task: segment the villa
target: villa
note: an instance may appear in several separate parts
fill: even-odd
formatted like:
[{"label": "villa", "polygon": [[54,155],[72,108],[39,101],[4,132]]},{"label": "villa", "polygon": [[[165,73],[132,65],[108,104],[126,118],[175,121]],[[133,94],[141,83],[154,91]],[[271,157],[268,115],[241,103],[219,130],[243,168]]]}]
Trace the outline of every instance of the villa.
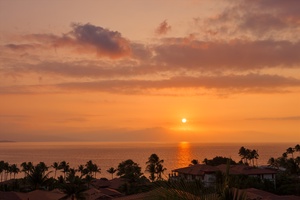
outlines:
[{"label": "villa", "polygon": [[[216,172],[219,171],[225,173],[228,165],[224,164],[217,166],[213,166],[202,164],[197,164],[191,166],[172,170],[172,174],[170,176],[170,180],[175,180],[182,179],[190,181],[195,180],[200,180],[207,186],[213,185],[216,181]],[[275,183],[275,176],[277,172],[277,171],[273,169],[263,168],[252,167],[245,165],[231,165],[229,169],[229,174],[232,175],[246,175],[250,177],[258,177],[263,180],[264,179],[270,180],[271,181]]]}]

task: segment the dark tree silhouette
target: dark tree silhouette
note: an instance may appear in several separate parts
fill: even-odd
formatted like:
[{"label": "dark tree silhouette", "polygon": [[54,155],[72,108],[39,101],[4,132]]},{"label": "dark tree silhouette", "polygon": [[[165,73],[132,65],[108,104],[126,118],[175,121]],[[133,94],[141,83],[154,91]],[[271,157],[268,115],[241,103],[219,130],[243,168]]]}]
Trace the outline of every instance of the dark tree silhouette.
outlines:
[{"label": "dark tree silhouette", "polygon": [[122,178],[128,179],[131,182],[135,182],[139,180],[142,175],[141,171],[141,167],[136,163],[132,161],[134,160],[129,159],[122,162],[118,165],[118,169],[117,175],[121,177]]},{"label": "dark tree silhouette", "polygon": [[112,180],[113,178],[113,174],[118,170],[113,167],[110,168],[106,171],[112,175]]},{"label": "dark tree silhouette", "polygon": [[39,164],[35,166],[27,173],[27,171],[26,174],[27,174],[26,179],[28,182],[35,190],[40,188],[48,184],[49,180],[48,175],[52,172],[47,172],[46,167],[41,164]]},{"label": "dark tree silhouette", "polygon": [[152,154],[148,159],[147,163],[146,161],[147,166],[146,167],[146,171],[150,173],[149,179],[152,181],[155,181],[155,179],[160,180],[162,180],[162,176],[163,172],[167,169],[163,167],[164,160],[160,160],[158,156],[156,154]]},{"label": "dark tree silhouette", "polygon": [[58,162],[54,162],[51,166],[55,171],[55,174],[54,178],[56,178],[56,174],[57,170],[61,169],[60,168],[60,166]]}]

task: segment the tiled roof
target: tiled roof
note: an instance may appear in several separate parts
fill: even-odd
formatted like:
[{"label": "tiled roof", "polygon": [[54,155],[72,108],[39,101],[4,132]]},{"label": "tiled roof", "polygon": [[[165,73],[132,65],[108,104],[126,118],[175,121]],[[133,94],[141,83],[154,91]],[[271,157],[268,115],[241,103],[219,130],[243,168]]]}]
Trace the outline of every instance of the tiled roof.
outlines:
[{"label": "tiled roof", "polygon": [[[184,174],[197,175],[202,175],[212,173],[218,171],[226,172],[227,166],[226,164],[221,165],[217,166],[213,166],[202,164],[197,164],[188,167],[176,169],[171,171]],[[272,169],[261,168],[251,167],[244,165],[231,165],[229,171],[230,174],[237,174],[252,175],[271,174],[277,174],[276,170]]]},{"label": "tiled roof", "polygon": [[[277,172],[276,170],[272,169],[260,168],[247,166],[245,165],[231,165],[229,170],[229,174],[233,174],[238,175],[238,174],[251,175],[271,174],[276,174]],[[228,166],[224,164],[222,165],[217,166],[218,169],[223,172],[226,172],[227,167]]]},{"label": "tiled roof", "polygon": [[173,170],[171,171],[180,173],[184,174],[197,175],[202,175],[215,172],[216,171],[218,171],[218,168],[214,166],[211,166],[203,164],[195,164],[197,165],[188,166],[190,167],[181,168]]}]

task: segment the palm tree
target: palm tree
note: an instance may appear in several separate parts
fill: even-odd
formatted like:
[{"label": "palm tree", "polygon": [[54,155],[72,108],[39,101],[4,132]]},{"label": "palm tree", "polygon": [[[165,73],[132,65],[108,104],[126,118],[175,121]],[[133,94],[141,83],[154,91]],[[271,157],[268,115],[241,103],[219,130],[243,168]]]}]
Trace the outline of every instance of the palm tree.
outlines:
[{"label": "palm tree", "polygon": [[141,167],[136,163],[133,160],[129,159],[124,161],[120,163],[119,163],[118,167],[117,171],[118,169],[117,175],[121,177],[122,178],[128,179],[130,183],[137,182],[140,178],[142,175],[141,171]]},{"label": "palm tree", "polygon": [[254,159],[256,159],[256,166],[257,164],[257,160],[259,156],[258,151],[259,150],[252,150],[250,154],[251,154],[252,162],[254,167]]},{"label": "palm tree", "polygon": [[[190,165],[192,166],[193,165],[199,164],[199,161],[196,159],[194,159],[192,160]],[[204,160],[205,160],[205,159],[204,158]],[[206,160],[207,160],[207,159],[206,158]],[[203,160],[203,162],[204,162],[204,161]]]},{"label": "palm tree", "polygon": [[156,178],[155,173],[156,175],[156,168],[154,163],[149,163],[146,168],[146,171],[150,173],[149,178],[152,182],[154,182]]},{"label": "palm tree", "polygon": [[297,144],[294,149],[295,149],[296,152],[300,152],[300,145],[298,144]]},{"label": "palm tree", "polygon": [[296,151],[291,147],[289,147],[286,151],[287,154],[291,154],[292,156],[292,158],[294,158],[293,155],[293,153]]},{"label": "palm tree", "polygon": [[85,169],[83,165],[79,165],[78,167],[78,171],[81,173],[81,177],[84,177],[82,176],[86,175],[87,172],[86,167]]},{"label": "palm tree", "polygon": [[24,177],[26,177],[26,173],[29,172],[29,167],[27,163],[28,162],[23,162],[23,164],[22,162],[20,166],[22,167],[22,170],[20,171],[24,172]]},{"label": "palm tree", "polygon": [[112,174],[112,180],[113,178],[113,174],[118,170],[113,167],[110,168],[106,171],[111,174]]},{"label": "palm tree", "polygon": [[[276,161],[274,157],[272,157],[268,160],[268,163],[270,166],[274,166],[275,167],[275,163],[276,163]],[[276,167],[277,167],[277,166]]]},{"label": "palm tree", "polygon": [[253,152],[249,149],[246,149],[246,164],[248,164],[247,160],[249,160],[251,164],[251,159],[252,161],[254,158],[251,152]]},{"label": "palm tree", "polygon": [[247,159],[246,158],[247,154],[246,148],[242,146],[239,150],[239,153],[238,153],[241,158],[241,159],[244,164],[244,159],[246,159],[246,162],[247,164]]},{"label": "palm tree", "polygon": [[3,160],[1,161],[0,162],[0,169],[1,179],[1,183],[3,178],[4,164],[5,162]]},{"label": "palm tree", "polygon": [[4,162],[3,168],[4,172],[4,180],[6,181],[8,177],[9,169],[9,163],[8,162]]},{"label": "palm tree", "polygon": [[13,172],[12,173],[12,168],[10,164],[8,167],[8,172],[10,176],[9,180],[10,179],[11,181],[11,176]]},{"label": "palm tree", "polygon": [[101,168],[98,167],[96,163],[95,165],[92,161],[93,160],[89,160],[86,164],[87,165],[85,165],[88,172],[88,175],[89,173],[92,177],[94,172],[94,174],[96,179],[96,173],[101,173]]},{"label": "palm tree", "polygon": [[66,173],[69,172],[70,166],[68,165],[70,164],[65,161],[61,161],[59,165],[59,169],[61,169],[64,174],[64,180],[66,177]]},{"label": "palm tree", "polygon": [[11,173],[15,174],[14,175],[14,179],[15,179],[15,175],[19,173],[20,171],[20,170],[17,166],[16,164],[12,164],[10,167]]},{"label": "palm tree", "polygon": [[28,162],[27,164],[27,162],[23,162],[23,164],[22,162],[20,166],[22,167],[22,170],[20,171],[24,172],[24,177],[26,177],[26,174],[29,173],[30,170],[33,169],[33,165],[32,162]]},{"label": "palm tree", "polygon": [[[206,158],[201,162],[203,163],[207,165],[208,165],[209,160]],[[197,162],[194,164],[199,164],[198,161],[198,160],[196,160]],[[193,162],[194,160],[192,160],[192,164]]]},{"label": "palm tree", "polygon": [[99,173],[101,173],[101,168],[96,165],[98,164],[94,164],[93,169],[93,171],[96,179],[96,174]]},{"label": "palm tree", "polygon": [[288,155],[287,157],[287,153],[283,153],[282,156],[283,159],[287,159]]},{"label": "palm tree", "polygon": [[59,171],[60,167],[60,166],[58,162],[54,162],[53,165],[50,166],[55,169],[55,177],[53,178],[56,178],[56,173],[58,169]]},{"label": "palm tree", "polygon": [[85,184],[83,180],[79,177],[72,173],[73,171],[72,169],[71,171],[66,178],[66,182],[62,184],[61,185],[60,187],[65,194],[67,194],[61,199],[66,199],[70,198],[73,200],[77,199],[76,200],[82,200],[86,199],[85,196],[84,191],[86,191],[88,189]]},{"label": "palm tree", "polygon": [[[152,154],[148,159],[147,163],[146,161],[147,166],[146,167],[146,171],[150,173],[149,179],[152,181],[155,181],[155,179],[159,180],[163,179],[161,177],[162,173],[167,169],[165,168],[164,168],[162,164],[163,164],[164,160],[160,160],[158,156],[156,154]],[[156,173],[157,177],[155,175]]]},{"label": "palm tree", "polygon": [[157,180],[164,180],[162,178],[162,174],[163,174],[165,170],[168,170],[164,167],[163,166],[160,162],[156,167],[156,172],[158,175]]},{"label": "palm tree", "polygon": [[35,166],[27,173],[26,171],[27,176],[26,178],[28,182],[34,189],[38,189],[44,186],[48,183],[49,179],[48,176],[51,172],[46,173],[45,167],[41,164],[39,164]]}]

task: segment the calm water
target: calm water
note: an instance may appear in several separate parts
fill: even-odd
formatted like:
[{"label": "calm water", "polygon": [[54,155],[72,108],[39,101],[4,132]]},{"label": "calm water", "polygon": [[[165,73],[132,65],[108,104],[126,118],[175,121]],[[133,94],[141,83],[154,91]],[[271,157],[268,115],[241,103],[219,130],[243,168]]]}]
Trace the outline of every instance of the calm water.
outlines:
[{"label": "calm water", "polygon": [[145,169],[145,162],[152,153],[156,153],[160,158],[165,160],[164,165],[167,168],[166,175],[173,169],[188,166],[192,159],[198,159],[200,163],[206,158],[210,159],[216,156],[222,156],[231,157],[234,161],[239,161],[238,151],[241,146],[251,149],[257,149],[259,154],[258,164],[261,165],[267,164],[268,159],[271,157],[279,157],[289,147],[293,147],[297,144],[282,143],[284,144],[271,143],[265,144],[224,144],[202,143],[179,143],[175,144],[153,143],[103,143],[99,142],[95,143],[87,142],[69,142],[65,143],[61,142],[25,143],[17,142],[19,143],[0,143],[0,160],[3,160],[12,164],[18,164],[18,166],[25,161],[30,161],[36,164],[41,161],[45,162],[47,165],[51,165],[53,162],[68,161],[71,167],[76,167],[81,164],[85,164],[89,160],[91,160],[102,168],[102,173],[97,177],[102,177],[111,178],[111,175],[106,172],[108,168],[113,167],[117,168],[119,163],[127,159],[131,159],[142,167],[143,173]]}]

